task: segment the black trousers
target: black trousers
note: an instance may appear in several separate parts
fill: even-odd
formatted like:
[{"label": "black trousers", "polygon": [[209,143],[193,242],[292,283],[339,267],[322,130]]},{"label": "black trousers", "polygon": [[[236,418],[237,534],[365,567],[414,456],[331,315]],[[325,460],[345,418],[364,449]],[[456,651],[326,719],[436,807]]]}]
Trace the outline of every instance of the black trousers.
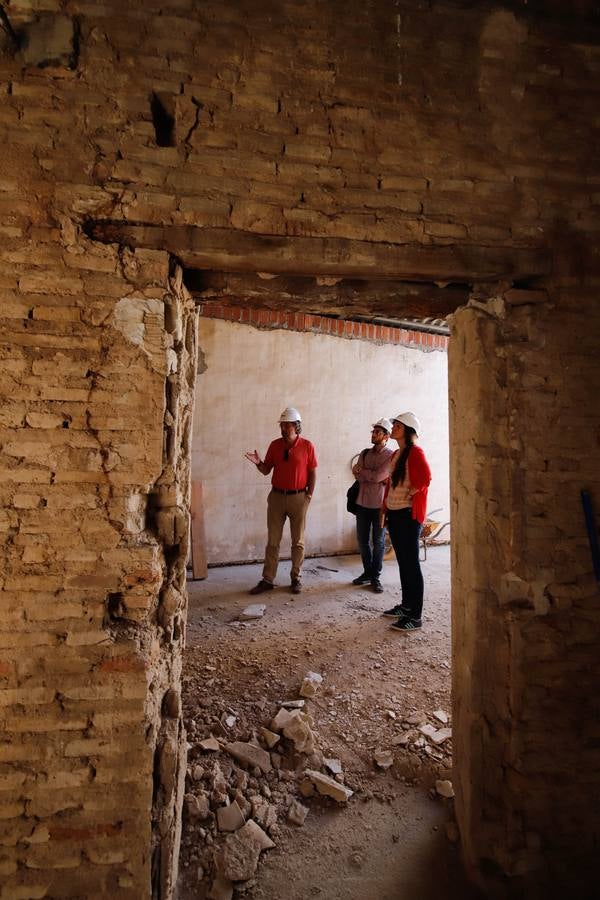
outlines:
[{"label": "black trousers", "polygon": [[419,539],[422,528],[422,524],[412,518],[412,509],[388,510],[388,529],[393,548],[398,561],[402,594],[402,605],[413,619],[420,619],[422,615],[424,584],[419,558]]}]

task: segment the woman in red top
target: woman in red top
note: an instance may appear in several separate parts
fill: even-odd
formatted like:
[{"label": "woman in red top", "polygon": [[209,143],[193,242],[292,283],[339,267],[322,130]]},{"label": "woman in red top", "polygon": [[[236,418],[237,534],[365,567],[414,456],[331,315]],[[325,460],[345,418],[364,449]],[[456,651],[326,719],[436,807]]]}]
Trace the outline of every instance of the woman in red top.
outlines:
[{"label": "woman in red top", "polygon": [[419,420],[412,412],[405,412],[392,419],[393,426],[391,436],[400,445],[391,460],[391,473],[384,499],[383,511],[387,518],[388,529],[399,567],[403,602],[383,614],[397,619],[391,627],[404,631],[412,631],[421,628],[424,585],[419,558],[419,538],[426,516],[428,486],[431,480],[431,472],[422,449],[415,444],[420,428]]}]

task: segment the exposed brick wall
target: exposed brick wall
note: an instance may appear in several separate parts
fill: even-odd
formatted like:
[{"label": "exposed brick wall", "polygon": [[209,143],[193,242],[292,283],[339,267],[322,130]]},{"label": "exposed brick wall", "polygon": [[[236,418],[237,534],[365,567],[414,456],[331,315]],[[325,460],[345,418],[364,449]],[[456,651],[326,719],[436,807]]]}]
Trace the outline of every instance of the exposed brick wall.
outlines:
[{"label": "exposed brick wall", "polygon": [[302,332],[306,331],[351,339],[419,348],[426,352],[434,350],[448,350],[448,336],[372,323],[337,319],[312,314],[292,313],[262,309],[228,306],[212,303],[203,303],[198,307],[201,315],[208,318],[216,318],[264,329],[283,329]]},{"label": "exposed brick wall", "polygon": [[[497,872],[530,884],[565,882],[565,870],[575,858],[580,883],[593,863],[599,827],[594,797],[597,706],[587,692],[598,633],[597,597],[590,582],[591,562],[574,503],[583,482],[599,498],[597,397],[598,267],[597,80],[600,50],[584,25],[567,40],[551,18],[531,16],[517,4],[386,2],[191,0],[75,2],[12,0],[8,12],[16,30],[38,28],[37,13],[67,11],[45,60],[31,41],[23,57],[0,31],[2,170],[0,174],[0,370],[1,570],[1,897],[135,897],[170,894],[171,859],[176,840],[179,729],[177,683],[182,633],[190,413],[194,342],[186,292],[167,272],[165,256],[91,244],[81,230],[87,218],[423,245],[545,247],[555,255],[547,307],[483,304],[456,318],[451,346],[456,498],[453,533],[461,536],[455,588],[456,620],[466,626],[455,642],[458,808],[467,860],[485,881]],[[174,115],[172,146],[157,138],[151,111],[153,94],[165,95]],[[575,693],[583,718],[572,719]]]}]

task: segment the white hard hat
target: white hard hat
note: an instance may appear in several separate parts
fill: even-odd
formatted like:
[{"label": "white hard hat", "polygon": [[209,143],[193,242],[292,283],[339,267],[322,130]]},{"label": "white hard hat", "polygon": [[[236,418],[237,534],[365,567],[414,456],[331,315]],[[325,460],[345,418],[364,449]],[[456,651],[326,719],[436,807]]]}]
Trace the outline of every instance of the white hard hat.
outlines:
[{"label": "white hard hat", "polygon": [[301,416],[299,412],[296,408],[290,407],[286,407],[281,414],[279,418],[279,423],[288,422],[301,422]]},{"label": "white hard hat", "polygon": [[420,423],[417,417],[411,412],[404,412],[393,417],[392,422],[399,422],[413,429],[418,437],[420,430]]},{"label": "white hard hat", "polygon": [[382,418],[372,425],[373,428],[377,427],[383,429],[389,434],[392,429],[392,422],[387,418]]}]

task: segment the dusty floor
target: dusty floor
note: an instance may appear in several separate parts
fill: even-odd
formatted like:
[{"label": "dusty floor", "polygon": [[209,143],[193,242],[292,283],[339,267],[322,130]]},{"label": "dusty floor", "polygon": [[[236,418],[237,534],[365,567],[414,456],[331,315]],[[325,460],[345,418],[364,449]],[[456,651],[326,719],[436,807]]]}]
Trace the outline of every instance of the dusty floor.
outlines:
[{"label": "dusty floor", "polygon": [[[207,581],[191,582],[187,648],[184,666],[184,709],[190,747],[187,791],[207,792],[215,809],[215,771],[228,782],[229,798],[237,785],[240,804],[266,797],[275,812],[266,828],[277,846],[262,853],[256,875],[245,883],[236,883],[236,892],[258,900],[300,900],[306,898],[361,900],[472,898],[462,876],[457,849],[445,832],[453,818],[452,801],[434,795],[435,779],[450,779],[451,739],[438,746],[417,729],[426,722],[432,731],[444,727],[433,712],[450,712],[450,649],[449,546],[430,548],[423,566],[426,588],[423,630],[412,634],[397,633],[380,613],[400,600],[397,568],[393,558],[384,562],[384,595],[349,584],[361,568],[358,556],[312,559],[305,562],[303,594],[292,599],[288,586],[289,562],[280,563],[280,588],[254,599],[246,592],[260,578],[260,565],[210,569]],[[197,743],[211,734],[222,740],[250,740],[279,710],[279,701],[297,699],[300,685],[308,670],[320,673],[324,680],[315,698],[307,701],[319,749],[326,758],[339,758],[344,772],[340,779],[355,792],[346,805],[318,795],[307,799],[299,792],[304,768],[317,766],[321,759],[283,751],[278,770],[265,775],[251,771],[248,782],[224,752],[206,754]],[[212,855],[225,836],[217,832],[213,814],[204,822],[185,816],[181,856],[180,899],[208,898],[214,869]],[[287,822],[287,809],[294,798],[311,809],[302,827]],[[246,624],[235,619],[249,603],[265,602],[265,617]],[[392,751],[393,766],[382,770],[373,761],[375,751]]]}]

